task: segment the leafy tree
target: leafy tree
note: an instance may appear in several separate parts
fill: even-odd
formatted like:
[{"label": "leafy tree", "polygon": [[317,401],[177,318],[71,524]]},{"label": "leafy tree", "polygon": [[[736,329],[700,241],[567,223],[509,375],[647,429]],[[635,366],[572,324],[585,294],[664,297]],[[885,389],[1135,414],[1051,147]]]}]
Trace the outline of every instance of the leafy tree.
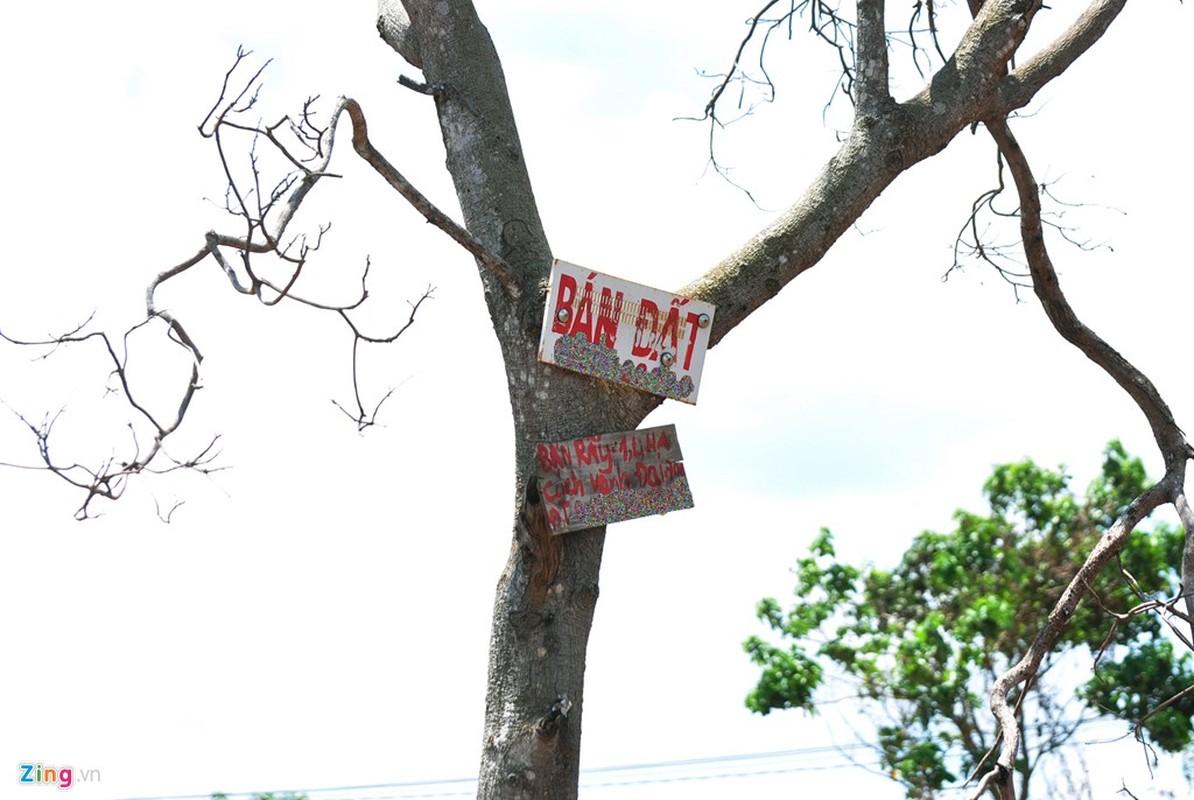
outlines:
[{"label": "leafy tree", "polygon": [[[134,421],[131,443],[101,463],[60,461],[50,441],[54,417],[27,423],[45,468],[83,491],[82,516],[98,501],[119,498],[130,480],[143,473],[206,468],[212,450],[172,460],[165,443],[179,430],[200,386],[201,349],[182,320],[158,303],[158,289],[201,264],[220,270],[236,292],[270,304],[295,302],[332,312],[347,321],[357,342],[393,340],[406,326],[396,318],[392,336],[367,337],[350,320],[367,293],[348,305],[308,298],[293,290],[322,236],[297,237],[288,229],[305,200],[329,176],[336,143],[344,143],[423,216],[446,232],[474,258],[507,378],[515,456],[511,487],[518,510],[504,523],[512,542],[494,602],[479,796],[558,799],[576,797],[586,649],[596,604],[605,528],[554,537],[543,528],[531,471],[536,444],[635,428],[661,403],[658,398],[545,366],[538,361],[538,341],[552,251],[538,208],[498,52],[469,0],[381,0],[377,29],[422,78],[403,77],[401,84],[424,95],[437,117],[462,217],[458,224],[414,188],[371,136],[362,104],[343,97],[325,117],[311,104],[274,124],[259,119],[259,71],[246,80],[234,69],[200,133],[216,142],[228,182],[229,231],[211,231],[185,247],[190,256],[162,270],[146,289],[145,317],[122,336],[83,328],[39,343],[5,332],[10,341],[58,348],[81,343],[95,344],[112,373],[111,388],[129,403]],[[883,1],[771,3],[752,15],[736,56],[718,80],[704,113],[712,137],[724,120],[723,103],[753,86],[774,87],[762,60],[757,74],[744,71],[778,31],[792,31],[800,19],[841,71],[834,85],[854,108],[850,129],[822,170],[772,223],[717,262],[698,267],[681,293],[718,306],[709,341],[713,347],[786,285],[814,266],[895,179],[943,150],[961,132],[986,128],[999,155],[998,189],[983,195],[973,214],[1018,219],[1028,274],[1008,279],[1031,284],[1055,329],[1110,375],[1145,413],[1165,462],[1167,474],[1117,518],[1104,548],[1091,556],[1082,569],[1095,572],[1116,553],[1139,519],[1158,504],[1171,503],[1194,524],[1183,492],[1184,465],[1194,455],[1164,401],[1149,379],[1078,320],[1059,284],[1046,245],[1039,184],[1007,121],[1100,41],[1126,5],[1122,0],[1093,0],[1082,14],[1067,8],[1061,33],[1036,25],[1041,0],[971,0],[966,4],[916,3],[912,15]],[[155,331],[184,352],[191,364],[167,413],[152,413],[126,368],[130,334]],[[995,708],[1006,743],[991,778],[1006,786],[1020,732],[1005,699],[1014,686],[1028,682],[1067,624],[1067,593],[1055,610],[1029,624],[1044,625],[1028,655],[997,686]],[[359,398],[350,414],[363,429],[373,423],[375,405]],[[234,158],[238,134],[253,141],[247,168]],[[1011,186],[1019,212],[991,206]],[[974,254],[1002,269],[981,242],[973,241]],[[261,174],[271,162],[291,171],[279,177]],[[916,86],[897,101],[892,86]],[[1007,610],[994,607],[981,612],[995,620]],[[908,57],[894,70],[891,53]]]},{"label": "leafy tree", "polygon": [[[860,701],[888,720],[877,728],[881,764],[906,787],[908,797],[925,798],[973,773],[995,745],[996,730],[980,709],[997,676],[1025,656],[1047,614],[1106,527],[1148,484],[1142,463],[1114,441],[1105,448],[1102,471],[1080,498],[1071,492],[1065,471],[1042,468],[1030,460],[997,466],[983,488],[990,507],[986,515],[959,510],[951,533],[920,533],[894,569],[837,562],[831,532],[823,529],[794,568],[796,603],[787,611],[772,597],[759,602],[758,615],[781,639],[778,645],[752,635],[744,647],[763,672],[745,704],[760,715],[788,707],[817,711],[828,675],[848,675]],[[1020,776],[1019,797],[1026,797],[1038,764],[1067,745],[1083,722],[1101,715],[1138,723],[1152,743],[1170,752],[1182,752],[1194,738],[1194,693],[1163,704],[1194,684],[1194,663],[1187,652],[1177,656],[1158,611],[1181,590],[1177,566],[1184,539],[1181,529],[1161,523],[1135,533],[1120,553],[1118,570],[1101,571],[1029,687],[1014,699],[1022,735],[1016,766]],[[1078,658],[1097,659],[1097,670],[1075,689],[1062,666]],[[1070,694],[1085,706],[1076,712]]]}]

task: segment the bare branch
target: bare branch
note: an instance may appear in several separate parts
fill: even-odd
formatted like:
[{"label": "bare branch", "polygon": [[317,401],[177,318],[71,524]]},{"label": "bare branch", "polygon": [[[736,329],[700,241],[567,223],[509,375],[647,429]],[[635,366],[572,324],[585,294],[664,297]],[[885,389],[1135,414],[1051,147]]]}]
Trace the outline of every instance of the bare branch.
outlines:
[{"label": "bare branch", "polygon": [[[0,332],[0,338],[17,345],[48,348],[42,359],[65,346],[98,341],[111,365],[114,388],[151,433],[143,445],[136,426],[129,424],[131,455],[106,457],[95,467],[57,461],[51,450],[51,435],[61,411],[36,423],[14,411],[34,438],[41,465],[3,464],[14,468],[47,470],[87,493],[76,517],[90,517],[92,499],[119,499],[131,476],[142,473],[163,474],[184,469],[207,474],[219,468],[213,466],[217,436],[194,457],[177,459],[164,450],[165,441],[180,427],[199,387],[199,367],[204,359],[198,345],[171,311],[158,306],[158,289],[211,257],[237,293],[252,296],[268,307],[286,300],[337,314],[352,333],[352,380],[358,413],[353,417],[360,430],[374,424],[380,407],[395,391],[391,387],[367,413],[359,386],[357,356],[360,343],[390,343],[409,329],[421,304],[431,296],[431,287],[412,305],[408,320],[385,335],[365,335],[349,315],[367,300],[368,260],[362,273],[359,297],[342,304],[304,297],[294,291],[309,259],[319,249],[330,226],[321,225],[313,235],[288,233],[305,198],[322,178],[335,176],[327,170],[333,155],[338,117],[346,110],[353,123],[354,148],[430,221],[461,243],[492,271],[513,298],[519,294],[510,267],[420,194],[376,150],[368,140],[364,116],[356,102],[342,98],[324,127],[315,122],[314,98],[307,99],[298,117],[285,116],[270,124],[244,121],[244,115],[257,109],[265,63],[242,82],[237,80],[249,52],[239,48],[234,64],[224,76],[220,94],[197,128],[203,137],[213,141],[227,184],[224,208],[243,225],[241,236],[210,231],[198,252],[157,274],[145,291],[146,318],[124,331],[118,344],[104,331],[87,331],[87,322],[66,333],[39,339],[22,339]],[[186,353],[190,362],[189,378],[180,388],[176,406],[168,415],[145,404],[128,377],[130,336],[158,320],[164,323],[166,336]],[[288,270],[283,280],[275,280],[253,262],[259,255],[275,259]],[[275,179],[265,176],[264,156],[279,155],[289,171]],[[234,139],[248,135],[247,169],[234,167]],[[167,521],[179,504],[158,514]]]},{"label": "bare branch", "polygon": [[520,293],[513,269],[502,258],[487,247],[464,228],[441,211],[423,195],[373,146],[368,137],[366,120],[363,111],[357,102],[349,98],[341,98],[332,117],[337,117],[341,111],[347,112],[353,125],[353,145],[358,154],[431,223],[437,226],[468,251],[497,278],[503,287],[515,298]]},{"label": "bare branch", "polygon": [[1007,160],[1019,193],[1021,204],[1021,223],[1025,252],[1032,274],[1034,289],[1050,321],[1059,333],[1111,376],[1133,399],[1147,418],[1168,470],[1194,456],[1194,450],[1186,441],[1169,408],[1152,382],[1136,367],[1079,320],[1062,291],[1045,244],[1042,226],[1039,190],[1023,152],[1003,120],[986,124]]},{"label": "bare branch", "polygon": [[1140,371],[1078,320],[1060,287],[1044,241],[1038,187],[1027,160],[1005,120],[990,120],[986,124],[1008,165],[1016,185],[1021,205],[1021,229],[1025,252],[1031,272],[1034,289],[1055,329],[1110,375],[1132,397],[1148,419],[1167,467],[1164,478],[1134,500],[1096,545],[1057,602],[1046,623],[1023,658],[996,681],[991,693],[991,707],[999,723],[1003,742],[995,768],[984,777],[979,786],[996,785],[1000,797],[1015,798],[1008,776],[1013,773],[1021,735],[1020,725],[1008,704],[1008,694],[1014,686],[1030,680],[1066,625],[1097,574],[1116,556],[1139,523],[1160,504],[1174,501],[1183,490],[1186,463],[1194,454],[1155,387]]},{"label": "bare branch", "polygon": [[[809,31],[835,49],[841,65],[842,79],[836,86],[827,107],[839,89],[848,97],[852,97],[855,80],[853,51],[855,24],[841,17],[836,6],[821,0],[791,0],[788,10],[776,17],[766,16],[780,1],[768,0],[761,10],[747,20],[748,30],[740,42],[729,69],[724,74],[701,74],[718,80],[700,117],[685,117],[681,119],[709,122],[709,164],[718,175],[745,194],[754,205],[758,204],[751,192],[730,178],[730,169],[717,159],[715,142],[717,132],[732,123],[752,114],[759,104],[774,102],[777,88],[766,67],[765,58],[767,47],[773,33],[786,28],[787,38],[792,39],[794,20],[808,10]],[[736,83],[739,89],[734,117],[727,118],[720,113],[726,91]],[[760,35],[757,62],[758,77],[747,71],[745,64],[747,49],[755,40]],[[884,40],[876,58],[881,60],[881,69],[873,75],[876,83],[881,81],[886,94],[886,44]],[[882,20],[884,0],[869,0],[871,6],[878,6],[878,31],[882,39],[883,25]],[[752,89],[759,90],[760,99],[747,101],[747,92]]]},{"label": "bare branch", "polygon": [[921,77],[925,77],[926,71],[921,67],[919,55],[922,51],[917,41],[918,30],[916,26],[923,13],[926,17],[928,33],[936,53],[941,62],[945,62],[947,57],[941,47],[936,22],[937,12],[933,0],[917,0],[914,5],[907,29],[908,40],[912,50],[912,57],[913,63]]},{"label": "bare branch", "polygon": [[[1020,290],[1031,288],[1031,277],[1023,256],[1023,248],[1019,233],[1020,210],[1017,197],[1006,198],[1005,165],[1002,153],[996,147],[996,184],[979,195],[975,200],[955,239],[953,262],[943,275],[942,280],[948,280],[955,271],[962,271],[965,259],[973,259],[995,270],[999,277],[1011,286],[1018,302],[1021,298]],[[1078,238],[1075,227],[1062,223],[1067,210],[1087,205],[1060,201],[1050,190],[1050,184],[1042,184],[1038,187],[1041,194],[1060,210],[1041,211],[1041,224],[1060,235],[1066,242],[1081,250],[1088,251],[1102,248],[1108,245]],[[1015,229],[1016,235],[1003,238],[1003,232],[1009,229],[1008,222],[1016,221]],[[1009,198],[1015,205],[1009,208],[1000,208],[996,202]]]},{"label": "bare branch", "polygon": [[422,303],[433,296],[434,287],[429,286],[420,299],[410,305],[410,314],[406,323],[393,334],[387,337],[371,337],[363,334],[347,313],[348,309],[339,309],[339,314],[354,334],[352,353],[352,381],[354,393],[354,399],[357,409],[356,413],[351,413],[342,405],[333,399],[333,404],[357,425],[359,432],[376,424],[376,419],[381,407],[398,387],[390,387],[374,406],[371,412],[366,412],[361,396],[359,387],[358,364],[359,345],[363,342],[373,344],[383,344],[392,342],[400,336],[414,323],[416,314]]}]

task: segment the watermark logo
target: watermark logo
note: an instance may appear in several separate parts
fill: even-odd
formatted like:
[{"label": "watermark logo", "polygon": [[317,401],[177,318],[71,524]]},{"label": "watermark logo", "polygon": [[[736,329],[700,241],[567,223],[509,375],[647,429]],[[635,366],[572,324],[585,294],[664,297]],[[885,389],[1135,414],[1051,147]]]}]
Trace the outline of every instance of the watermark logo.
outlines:
[{"label": "watermark logo", "polygon": [[22,762],[17,765],[18,775],[17,782],[26,785],[53,785],[60,789],[70,789],[77,782],[98,782],[101,778],[99,770],[94,769],[84,770],[77,770],[70,766],[46,766],[39,762]]}]

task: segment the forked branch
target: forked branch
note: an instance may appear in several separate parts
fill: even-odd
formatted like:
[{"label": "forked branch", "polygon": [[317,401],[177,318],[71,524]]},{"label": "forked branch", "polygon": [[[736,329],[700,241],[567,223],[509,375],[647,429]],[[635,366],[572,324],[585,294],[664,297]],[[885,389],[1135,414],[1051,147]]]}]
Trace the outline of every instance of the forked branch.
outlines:
[{"label": "forked branch", "polygon": [[[1189,555],[1194,525],[1184,493],[1185,468],[1194,451],[1178,427],[1169,408],[1152,382],[1136,367],[1079,320],[1062,291],[1044,240],[1039,188],[1026,157],[1004,119],[994,119],[986,123],[1013,178],[1020,203],[1021,234],[1033,288],[1054,328],[1113,378],[1129,394],[1148,420],[1167,469],[1162,480],[1134,499],[1093,549],[1054,607],[1046,623],[1023,658],[996,681],[991,693],[991,707],[1000,725],[1002,742],[994,767],[980,780],[975,798],[989,790],[1002,800],[1014,800],[1015,792],[1011,781],[1022,733],[1008,699],[1012,689],[1033,679],[1045,654],[1049,653],[1096,577],[1116,557],[1141,521],[1162,504],[1171,503],[1177,508],[1186,532],[1186,551]],[[1190,571],[1185,563],[1181,582],[1188,609],[1191,601]]]},{"label": "forked branch", "polygon": [[[369,261],[361,274],[359,295],[346,301],[332,302],[301,294],[296,289],[309,259],[318,251],[330,226],[324,224],[311,233],[290,234],[292,223],[307,196],[322,178],[338,177],[329,171],[339,121],[345,113],[351,121],[353,149],[421,214],[470,252],[513,298],[520,293],[510,266],[421,194],[370,142],[363,110],[353,99],[340,98],[326,123],[317,122],[314,97],[307,101],[298,115],[287,115],[268,125],[256,117],[265,63],[242,82],[237,79],[249,54],[241,48],[224,78],[219,96],[198,127],[201,135],[214,143],[226,181],[224,209],[240,226],[239,233],[207,232],[197,253],[155,275],[145,292],[146,319],[125,331],[118,346],[106,331],[85,331],[86,324],[62,335],[32,340],[0,332],[0,338],[21,346],[49,348],[45,355],[65,346],[99,342],[112,366],[115,385],[109,390],[120,394],[151,434],[148,442],[139,441],[136,425],[130,423],[131,453],[109,456],[93,466],[55,460],[49,440],[61,411],[37,423],[18,413],[19,419],[35,438],[40,465],[2,464],[11,467],[47,470],[87,493],[77,517],[88,518],[94,498],[119,499],[132,475],[187,469],[210,473],[215,439],[192,458],[176,459],[165,452],[165,441],[181,426],[199,385],[199,367],[203,359],[200,347],[174,313],[158,305],[158,288],[211,258],[237,293],[253,297],[269,307],[286,300],[338,315],[352,334],[353,412],[336,403],[361,430],[375,424],[379,409],[395,389],[388,389],[376,403],[365,404],[360,390],[358,356],[361,344],[392,343],[413,324],[416,312],[434,290],[430,287],[410,307],[409,317],[387,334],[366,334],[352,314],[368,299]],[[171,414],[151,409],[128,379],[129,337],[144,327],[161,322],[168,338],[185,352],[190,362],[189,377]],[[239,137],[248,137],[247,165],[237,159]],[[281,178],[266,180],[269,161],[282,164]]]}]

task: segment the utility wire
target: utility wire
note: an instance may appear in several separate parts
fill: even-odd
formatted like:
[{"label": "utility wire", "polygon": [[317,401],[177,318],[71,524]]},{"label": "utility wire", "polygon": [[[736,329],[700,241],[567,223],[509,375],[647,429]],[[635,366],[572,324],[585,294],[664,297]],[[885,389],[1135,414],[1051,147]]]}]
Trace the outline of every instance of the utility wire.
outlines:
[{"label": "utility wire", "polygon": [[[580,788],[606,788],[622,786],[755,777],[805,771],[866,767],[846,754],[854,751],[872,749],[866,744],[857,743],[786,750],[649,762],[581,769]],[[426,798],[470,797],[475,794],[476,778],[455,778],[362,785],[224,793],[228,800],[249,800],[258,795],[269,793],[284,798],[288,795],[305,795],[311,800],[329,800],[333,793],[341,800],[387,800]],[[212,793],[126,798],[120,800],[210,800]],[[834,755],[847,758],[827,763],[808,763]],[[770,764],[770,762],[794,760],[799,763]],[[722,768],[711,772],[701,772],[702,768]]]}]

